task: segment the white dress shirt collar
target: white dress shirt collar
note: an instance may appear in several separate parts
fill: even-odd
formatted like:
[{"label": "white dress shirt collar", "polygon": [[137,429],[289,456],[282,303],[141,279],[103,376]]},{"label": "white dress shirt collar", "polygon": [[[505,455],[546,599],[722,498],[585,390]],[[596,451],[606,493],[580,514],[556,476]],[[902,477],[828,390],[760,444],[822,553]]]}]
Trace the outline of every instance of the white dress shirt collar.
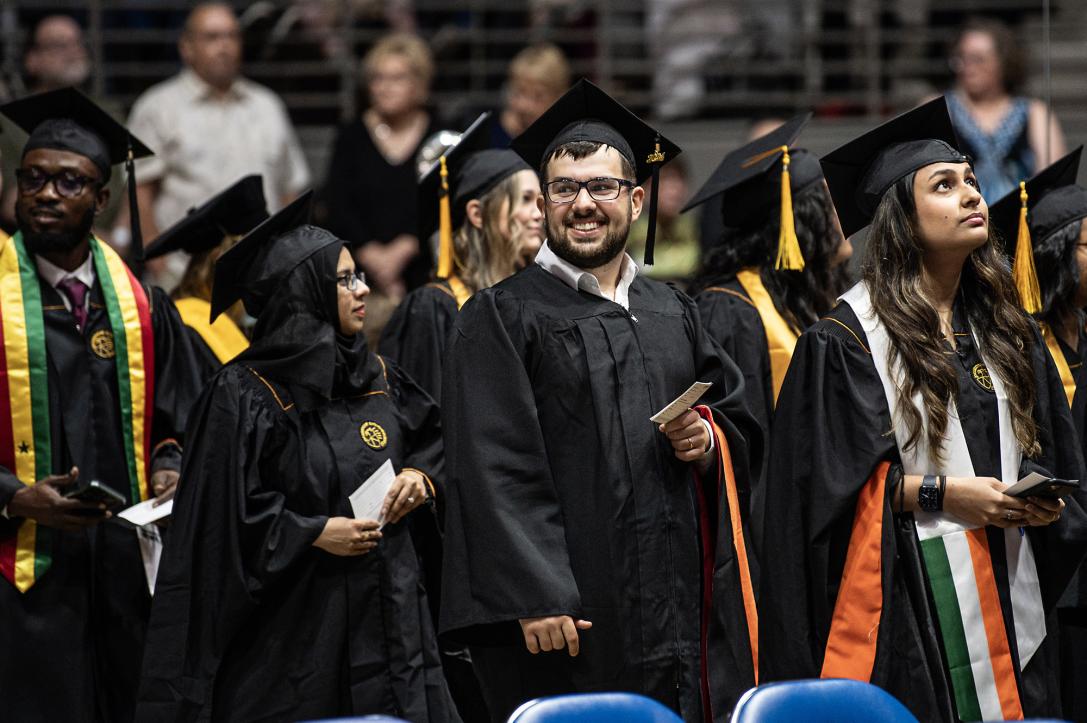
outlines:
[{"label": "white dress shirt collar", "polygon": [[544,241],[534,261],[548,272],[557,277],[573,289],[583,291],[614,302],[629,310],[629,287],[638,274],[638,266],[628,254],[623,254],[623,265],[613,298],[603,292],[596,277],[590,272],[580,268],[561,258],[551,250],[547,241]]},{"label": "white dress shirt collar", "polygon": [[[96,279],[92,254],[88,253],[87,257],[81,265],[72,271],[67,271],[55,265],[39,255],[34,255],[35,264],[40,275],[55,290],[60,282],[68,278],[74,278],[85,284],[89,290],[93,287]],[[71,310],[70,303],[66,294],[60,293],[66,307]],[[87,296],[88,304],[90,296],[89,292]]]}]

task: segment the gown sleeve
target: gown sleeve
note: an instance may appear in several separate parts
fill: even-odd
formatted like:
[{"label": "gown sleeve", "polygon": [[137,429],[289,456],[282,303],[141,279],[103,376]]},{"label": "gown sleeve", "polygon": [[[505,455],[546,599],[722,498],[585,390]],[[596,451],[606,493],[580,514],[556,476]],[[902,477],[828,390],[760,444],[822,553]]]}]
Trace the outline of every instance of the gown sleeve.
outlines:
[{"label": "gown sleeve", "polygon": [[[834,317],[817,323],[800,337],[779,396],[773,422],[768,474],[754,493],[754,535],[760,562],[760,682],[791,678],[819,677],[859,494],[882,461],[898,461],[883,389],[862,336]],[[884,502],[884,520],[890,519],[889,503]]]},{"label": "gown sleeve", "polygon": [[536,406],[533,384],[526,370],[524,328],[517,304],[503,298],[501,290],[490,289],[476,294],[463,308],[451,336],[443,380],[442,417],[447,462],[446,531],[440,630],[471,641],[500,632],[488,626],[515,623],[520,618],[564,614],[577,615],[581,604],[568,556],[563,519]]},{"label": "gown sleeve", "polygon": [[[182,444],[190,412],[203,388],[205,368],[193,344],[191,330],[185,326],[172,302],[161,289],[152,286],[150,293],[152,308],[151,316],[154,333],[155,361],[154,412],[151,441],[152,449],[160,449],[159,454],[155,454],[156,462],[161,455],[169,452],[162,443],[169,440]],[[177,464],[164,466],[177,468]]]},{"label": "gown sleeve", "polygon": [[383,331],[379,345],[379,353],[391,359],[434,399],[440,399],[442,370],[448,338],[458,314],[455,300],[446,292],[436,286],[425,286],[409,294],[396,310]]},{"label": "gown sleeve", "polygon": [[431,494],[437,498],[441,495],[445,471],[440,410],[433,397],[409,376],[401,366],[387,360],[386,365],[389,386],[395,402],[405,441],[403,467],[417,470],[426,476]]},{"label": "gown sleeve", "polygon": [[142,720],[196,720],[210,703],[215,675],[233,634],[259,603],[264,592],[283,579],[292,566],[308,554],[328,518],[321,516],[307,517],[289,510],[285,495],[265,485],[266,476],[282,470],[284,441],[276,432],[275,416],[283,413],[264,399],[265,392],[246,383],[247,370],[231,365],[217,375],[195,409],[169,533],[160,568],[149,627],[137,719]]}]

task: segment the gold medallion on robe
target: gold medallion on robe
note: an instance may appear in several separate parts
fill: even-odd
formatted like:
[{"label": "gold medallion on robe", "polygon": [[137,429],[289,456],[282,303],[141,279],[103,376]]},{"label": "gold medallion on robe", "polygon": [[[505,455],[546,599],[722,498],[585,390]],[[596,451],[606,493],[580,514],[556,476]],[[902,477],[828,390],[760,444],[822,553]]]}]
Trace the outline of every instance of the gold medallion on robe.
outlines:
[{"label": "gold medallion on robe", "polygon": [[114,358],[116,354],[113,335],[111,331],[105,330],[100,330],[92,334],[89,341],[90,347],[94,354],[100,358],[105,359],[110,359]]},{"label": "gold medallion on robe", "polygon": [[388,441],[387,434],[381,425],[373,421],[367,421],[362,424],[360,428],[360,435],[362,439],[367,445],[376,450],[384,449],[387,445]]},{"label": "gold medallion on robe", "polygon": [[990,393],[994,392],[994,388],[992,380],[988,371],[984,364],[978,363],[973,366],[971,372],[972,378],[977,386],[983,390]]}]

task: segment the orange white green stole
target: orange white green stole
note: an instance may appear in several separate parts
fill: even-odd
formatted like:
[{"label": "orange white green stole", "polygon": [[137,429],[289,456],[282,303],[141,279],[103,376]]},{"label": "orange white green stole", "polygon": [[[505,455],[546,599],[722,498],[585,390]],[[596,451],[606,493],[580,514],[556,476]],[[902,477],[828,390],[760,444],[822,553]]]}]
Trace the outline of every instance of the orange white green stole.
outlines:
[{"label": "orange white green stole", "polygon": [[[41,295],[36,266],[19,233],[0,244],[0,435],[0,463],[28,486],[54,473],[50,420],[49,387],[45,333]],[[145,291],[116,252],[92,236],[90,250],[114,338],[123,441],[133,502],[147,499],[149,492],[150,439],[153,398],[154,347],[149,302]],[[13,533],[0,537],[0,573],[24,593],[51,565],[51,531],[26,518]]]}]

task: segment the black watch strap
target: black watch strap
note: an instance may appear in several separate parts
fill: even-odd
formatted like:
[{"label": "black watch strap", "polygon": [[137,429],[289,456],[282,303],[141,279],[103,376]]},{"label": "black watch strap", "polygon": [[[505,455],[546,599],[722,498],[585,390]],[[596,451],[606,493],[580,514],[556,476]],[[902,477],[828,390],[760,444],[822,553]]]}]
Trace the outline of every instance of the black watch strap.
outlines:
[{"label": "black watch strap", "polygon": [[940,511],[941,505],[941,498],[937,475],[924,475],[918,493],[918,504],[921,510],[928,512],[935,512]]}]

